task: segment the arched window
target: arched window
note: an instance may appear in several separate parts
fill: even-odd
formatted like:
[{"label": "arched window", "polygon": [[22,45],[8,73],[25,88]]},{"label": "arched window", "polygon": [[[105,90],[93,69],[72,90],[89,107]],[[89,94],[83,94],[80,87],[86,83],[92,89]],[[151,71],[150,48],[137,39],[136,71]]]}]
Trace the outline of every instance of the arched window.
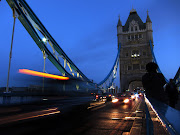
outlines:
[{"label": "arched window", "polygon": [[136,32],[138,28],[136,27],[138,26],[135,26],[135,30]]},{"label": "arched window", "polygon": [[133,31],[133,27],[131,25],[131,31]]}]

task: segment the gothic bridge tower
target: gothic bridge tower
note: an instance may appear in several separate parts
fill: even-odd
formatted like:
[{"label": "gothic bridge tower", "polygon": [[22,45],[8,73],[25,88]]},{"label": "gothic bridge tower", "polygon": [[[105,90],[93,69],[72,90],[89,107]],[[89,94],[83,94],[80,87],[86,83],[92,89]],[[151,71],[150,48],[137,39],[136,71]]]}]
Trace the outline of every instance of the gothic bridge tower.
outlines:
[{"label": "gothic bridge tower", "polygon": [[147,11],[147,16],[145,24],[138,15],[135,9],[131,9],[129,16],[124,26],[123,27],[119,17],[117,28],[118,46],[120,42],[121,43],[120,62],[120,80],[121,92],[126,90],[128,89],[132,91],[134,89],[138,87],[142,87],[141,77],[142,79],[142,77],[146,72],[145,68],[147,63],[152,61],[151,48],[150,50],[149,40],[151,40],[153,45],[152,24],[152,23],[149,16]]}]

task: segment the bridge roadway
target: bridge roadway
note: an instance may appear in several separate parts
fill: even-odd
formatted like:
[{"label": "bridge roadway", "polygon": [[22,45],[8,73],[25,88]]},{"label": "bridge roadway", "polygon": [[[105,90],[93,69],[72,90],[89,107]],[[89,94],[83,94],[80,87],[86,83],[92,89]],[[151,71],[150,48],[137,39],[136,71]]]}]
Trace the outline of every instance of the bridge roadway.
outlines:
[{"label": "bridge roadway", "polygon": [[[91,102],[87,110],[83,108],[88,106],[83,106],[69,107],[72,109],[67,111],[62,111],[68,106],[67,102],[61,102],[61,104],[57,101],[53,103],[44,105],[41,107],[38,105],[26,105],[1,108],[0,113],[0,135],[35,135],[54,135],[58,134],[67,135],[103,135],[130,135],[128,134],[136,135],[140,134],[141,135],[146,135],[145,103],[144,98],[138,98],[130,105],[126,105],[122,104],[114,106],[111,102]],[[164,127],[156,120],[156,116],[150,110],[151,114],[150,114],[156,127],[154,130],[154,134],[168,134]],[[148,106],[149,110],[151,108]]]}]

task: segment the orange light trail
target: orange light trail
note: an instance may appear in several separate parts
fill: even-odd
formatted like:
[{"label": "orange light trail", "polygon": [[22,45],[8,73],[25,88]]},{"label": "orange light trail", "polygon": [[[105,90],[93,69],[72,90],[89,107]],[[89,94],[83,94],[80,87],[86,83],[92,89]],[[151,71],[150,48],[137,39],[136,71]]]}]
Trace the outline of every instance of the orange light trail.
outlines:
[{"label": "orange light trail", "polygon": [[36,76],[49,78],[61,80],[69,80],[69,77],[60,76],[46,73],[36,71],[25,69],[19,69],[19,73],[31,75]]}]

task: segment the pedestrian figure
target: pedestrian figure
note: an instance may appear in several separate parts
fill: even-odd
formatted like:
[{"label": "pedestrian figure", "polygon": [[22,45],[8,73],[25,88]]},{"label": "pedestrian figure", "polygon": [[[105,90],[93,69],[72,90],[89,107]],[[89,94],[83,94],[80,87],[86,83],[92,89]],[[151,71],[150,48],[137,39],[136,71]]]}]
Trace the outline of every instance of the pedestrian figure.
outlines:
[{"label": "pedestrian figure", "polygon": [[168,95],[169,102],[169,106],[173,107],[174,109],[175,107],[176,102],[177,104],[178,98],[178,92],[177,87],[173,80],[174,79],[170,79],[169,83],[166,85],[166,91]]},{"label": "pedestrian figure", "polygon": [[142,83],[145,90],[145,93],[147,97],[153,98],[162,102],[167,103],[167,96],[165,92],[163,87],[166,83],[165,79],[162,73],[157,73],[157,70],[158,66],[156,63],[152,62],[151,62],[146,65],[146,67],[147,73],[144,74],[142,78]]}]

